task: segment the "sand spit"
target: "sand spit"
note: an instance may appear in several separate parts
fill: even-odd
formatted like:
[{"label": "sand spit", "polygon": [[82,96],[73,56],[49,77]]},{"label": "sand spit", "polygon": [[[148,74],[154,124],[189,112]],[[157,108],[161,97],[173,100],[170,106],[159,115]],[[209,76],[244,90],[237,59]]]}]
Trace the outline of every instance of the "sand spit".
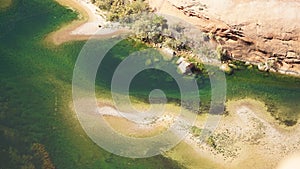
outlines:
[{"label": "sand spit", "polygon": [[[230,101],[227,104],[228,115],[223,116],[217,128],[206,141],[201,140],[191,132],[190,127],[193,127],[189,124],[185,124],[184,119],[179,119],[181,126],[176,128],[175,134],[182,134],[182,131],[189,132],[188,136],[184,138],[183,142],[165,155],[171,157],[190,168],[201,168],[203,160],[220,168],[255,168],[260,169],[271,168],[275,168],[282,159],[289,155],[300,151],[300,126],[298,125],[291,129],[278,124],[270,115],[266,110],[264,103],[250,99],[242,99],[244,100]],[[169,113],[155,119],[149,124],[145,117],[137,114],[118,112],[114,107],[107,105],[103,106],[99,106],[98,113],[104,116],[113,128],[121,133],[136,137],[146,137],[157,134],[167,129],[173,123],[176,118],[173,114]],[[189,147],[196,155],[177,158],[179,154],[184,154],[184,152],[176,152],[176,150],[183,151],[185,150],[179,146]],[[198,128],[202,128],[206,118],[200,114],[195,124]],[[121,130],[126,123],[128,130]],[[142,135],[136,133],[149,133]],[[141,121],[138,123],[134,120]],[[202,159],[200,164],[199,158]]]},{"label": "sand spit", "polygon": [[116,26],[116,24],[107,22],[106,21],[104,13],[98,9],[98,7],[91,3],[90,0],[55,0],[60,4],[66,7],[78,12],[79,14],[78,20],[73,21],[70,23],[61,27],[60,29],[51,33],[46,37],[46,41],[49,42],[56,44],[54,45],[59,45],[66,42],[72,41],[83,40],[87,40],[91,38],[107,38],[127,32],[126,30],[120,29],[116,29],[106,28],[107,24]]}]

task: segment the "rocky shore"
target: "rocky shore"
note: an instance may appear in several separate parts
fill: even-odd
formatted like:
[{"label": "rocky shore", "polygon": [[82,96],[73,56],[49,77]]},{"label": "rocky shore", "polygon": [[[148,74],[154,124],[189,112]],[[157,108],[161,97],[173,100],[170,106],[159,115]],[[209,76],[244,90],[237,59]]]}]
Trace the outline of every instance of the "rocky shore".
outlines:
[{"label": "rocky shore", "polygon": [[269,71],[298,76],[300,76],[300,19],[299,15],[300,7],[300,2],[293,0],[258,1],[238,0],[203,0],[199,1],[185,0],[169,0],[165,3],[172,5],[189,17],[199,19],[193,24],[210,35],[211,40],[222,46],[222,49],[226,50],[230,58],[234,60],[238,60],[257,65],[260,70],[265,71]]}]

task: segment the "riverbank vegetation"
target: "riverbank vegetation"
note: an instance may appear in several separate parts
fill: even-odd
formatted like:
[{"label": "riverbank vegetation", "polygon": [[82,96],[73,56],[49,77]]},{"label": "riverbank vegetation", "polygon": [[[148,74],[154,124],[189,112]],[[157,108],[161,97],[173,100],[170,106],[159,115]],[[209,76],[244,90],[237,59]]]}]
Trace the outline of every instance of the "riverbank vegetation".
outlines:
[{"label": "riverbank vegetation", "polygon": [[143,13],[148,12],[150,8],[149,7],[144,1],[145,0],[137,0],[133,1],[127,0],[94,0],[93,2],[101,9],[107,11],[107,20],[110,21],[123,21],[127,19],[130,15],[135,14],[139,14]]},{"label": "riverbank vegetation", "polygon": [[154,14],[145,1],[141,0],[132,1],[126,0],[107,0],[103,1],[95,0],[94,3],[101,9],[106,11],[106,18],[108,21],[119,22],[124,26],[133,30],[135,38],[145,43],[152,44],[160,46],[166,46],[171,48],[175,50],[185,50],[189,49],[187,43],[188,43],[187,38],[184,34],[184,25],[169,25],[164,17]]},{"label": "riverbank vegetation", "polygon": [[[249,97],[253,97],[265,102],[273,117],[287,126],[296,125],[299,113],[297,105],[289,104],[293,102],[291,98],[298,98],[299,96],[296,92],[289,95],[287,90],[299,90],[295,85],[288,85],[289,81],[295,81],[297,85],[299,82],[298,78],[284,76],[269,72],[262,72],[258,71],[257,67],[240,61],[231,60],[226,51],[221,46],[217,46],[215,49],[206,45],[206,41],[215,38],[210,34],[204,34],[198,39],[197,44],[191,37],[190,39],[187,33],[189,31],[183,24],[175,24],[171,25],[165,18],[154,14],[144,1],[134,1],[124,0],[126,1],[115,0],[99,1],[95,0],[95,3],[99,5],[100,8],[106,10],[108,20],[112,21],[116,21],[133,30],[134,34],[132,38],[138,43],[143,43],[151,47],[164,47],[169,48],[175,51],[177,56],[187,58],[188,62],[193,63],[196,68],[196,72],[201,74],[198,81],[201,86],[209,84],[208,73],[205,66],[200,58],[204,55],[206,58],[219,60],[224,63],[221,66],[227,75],[227,98],[231,99],[235,97],[242,98]],[[206,87],[202,101],[202,109],[198,112],[208,112],[209,107],[210,89]],[[279,83],[292,87],[289,89],[278,86]],[[282,106],[276,105],[280,101]],[[240,93],[236,90],[241,90],[244,92]],[[269,83],[272,78],[273,84]],[[276,78],[278,82],[273,81]]]}]

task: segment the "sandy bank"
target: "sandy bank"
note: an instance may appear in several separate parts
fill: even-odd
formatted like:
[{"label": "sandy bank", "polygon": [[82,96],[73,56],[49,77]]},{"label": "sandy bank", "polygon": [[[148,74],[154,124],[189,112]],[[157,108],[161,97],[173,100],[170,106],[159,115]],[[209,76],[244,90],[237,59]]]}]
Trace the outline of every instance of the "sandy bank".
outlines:
[{"label": "sandy bank", "polygon": [[[166,112],[162,115],[158,117],[153,114],[149,114],[145,113],[149,107],[148,105],[143,103],[134,104],[135,109],[142,112],[138,114],[129,112],[119,107],[117,110],[110,101],[105,100],[98,102],[99,109],[96,111],[103,116],[106,121],[116,132],[132,137],[149,137],[154,136],[166,131],[174,121],[175,117],[174,109],[173,105],[167,105]],[[122,109],[122,111],[119,110]]]},{"label": "sandy bank", "polygon": [[[299,136],[300,130],[299,124],[290,130],[280,124],[268,113],[264,103],[251,99],[244,99],[240,100],[229,101],[227,104],[228,115],[223,116],[217,128],[211,136],[212,140],[214,141],[215,147],[205,141],[200,141],[198,137],[194,135],[187,129],[188,125],[184,126],[179,130],[186,129],[190,133],[181,143],[165,154],[167,156],[183,164],[189,168],[202,168],[203,165],[219,169],[224,168],[232,169],[239,168],[250,169],[255,168],[260,169],[271,168],[275,168],[282,159],[289,155],[300,151],[300,140]],[[135,114],[125,114],[126,118],[118,113],[116,109],[109,104],[104,104],[99,101],[99,108],[98,113],[102,114],[107,122],[118,132],[127,135],[135,137],[148,137],[158,134],[169,127],[174,121],[175,116],[171,113],[166,114],[157,119],[152,124],[141,124],[131,121],[132,116],[137,116],[141,122],[144,117],[139,117]],[[199,115],[195,124],[198,128],[202,128],[206,119],[205,115]],[[173,111],[180,107],[173,105],[169,105]]]},{"label": "sandy bank", "polygon": [[[214,133],[210,137],[212,141],[199,143],[196,144],[197,138],[191,136],[185,140],[193,149],[196,152],[207,159],[208,159],[223,167],[216,167],[219,168],[228,168],[232,169],[237,168],[250,169],[257,168],[255,169],[276,168],[279,162],[289,155],[300,151],[300,142],[299,133],[300,129],[299,124],[291,129],[281,125],[272,117],[265,106],[265,104],[259,101],[251,99],[243,99],[239,100],[227,101],[226,106],[229,114],[223,117]],[[191,168],[201,168],[201,164],[196,162],[197,159],[192,160],[193,157],[189,157],[188,161],[194,161],[193,165],[186,164]],[[185,162],[183,158],[182,162]]]},{"label": "sandy bank", "polygon": [[83,40],[87,40],[91,38],[107,38],[127,32],[125,30],[117,29],[107,29],[102,27],[107,24],[107,23],[104,17],[104,13],[100,10],[88,0],[56,0],[58,3],[79,13],[78,19],[68,24],[64,25],[58,30],[51,33],[46,37],[46,41],[49,42],[56,44],[54,45],[59,45],[66,42],[70,41]]}]

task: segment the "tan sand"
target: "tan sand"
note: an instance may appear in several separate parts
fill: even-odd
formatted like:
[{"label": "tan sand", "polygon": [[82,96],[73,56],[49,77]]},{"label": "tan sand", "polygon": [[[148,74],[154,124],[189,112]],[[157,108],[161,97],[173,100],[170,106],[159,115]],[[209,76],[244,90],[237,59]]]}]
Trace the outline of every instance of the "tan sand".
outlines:
[{"label": "tan sand", "polygon": [[[287,156],[296,152],[300,152],[300,139],[298,134],[300,130],[299,124],[291,129],[281,125],[268,113],[264,103],[251,99],[241,99],[227,102],[227,108],[229,115],[223,117],[213,135],[217,140],[216,142],[218,149],[214,149],[205,142],[200,142],[197,138],[190,134],[178,145],[164,155],[177,161],[188,168],[197,169],[205,168],[228,169],[236,169],[240,168],[249,169],[255,168],[259,169],[274,168]],[[104,115],[105,120],[118,132],[127,135],[135,137],[147,137],[156,135],[165,130],[172,124],[172,120],[160,120],[152,124],[141,125],[127,119],[115,113],[115,109],[110,102],[99,102],[100,114]],[[199,115],[195,124],[197,127],[202,128],[206,119],[206,115]],[[141,109],[147,105],[143,103],[135,104]],[[180,107],[173,105],[168,105],[172,111]]]},{"label": "tan sand", "polygon": [[[60,4],[67,7],[72,9],[78,12],[79,14],[78,20],[72,21],[72,22],[62,26],[59,30],[57,30],[49,34],[46,38],[46,42],[54,43],[55,45],[59,45],[66,42],[73,41],[87,40],[91,38],[107,38],[127,32],[126,30],[118,29],[104,29],[103,25],[107,24],[103,15],[101,17],[101,11],[97,10],[97,7],[91,4],[89,0],[55,0]],[[99,26],[99,25],[103,26],[100,29]]]},{"label": "tan sand", "polygon": [[[171,114],[173,106],[169,104],[167,109],[168,113],[165,112],[161,117],[157,119],[153,119],[151,123],[147,123],[149,120],[144,120],[143,113],[142,116],[127,112],[121,112],[122,114],[114,107],[112,102],[108,100],[101,99],[98,103],[99,108],[98,111],[104,118],[109,125],[117,132],[127,136],[134,137],[149,137],[154,136],[166,131],[169,128],[173,121],[174,117],[173,118],[174,113]],[[149,105],[142,103],[133,103],[134,108],[140,112],[146,111],[149,107]],[[137,119],[133,121],[132,119]]]},{"label": "tan sand", "polygon": [[[151,8],[156,9],[156,13],[170,16],[174,16],[179,19],[197,27],[202,27],[208,23],[202,19],[195,17],[190,17],[186,15],[182,12],[176,8],[167,0],[148,0],[148,2]],[[227,25],[220,21],[216,20],[212,18],[211,20],[215,23],[217,23],[223,27],[228,27]]]}]

